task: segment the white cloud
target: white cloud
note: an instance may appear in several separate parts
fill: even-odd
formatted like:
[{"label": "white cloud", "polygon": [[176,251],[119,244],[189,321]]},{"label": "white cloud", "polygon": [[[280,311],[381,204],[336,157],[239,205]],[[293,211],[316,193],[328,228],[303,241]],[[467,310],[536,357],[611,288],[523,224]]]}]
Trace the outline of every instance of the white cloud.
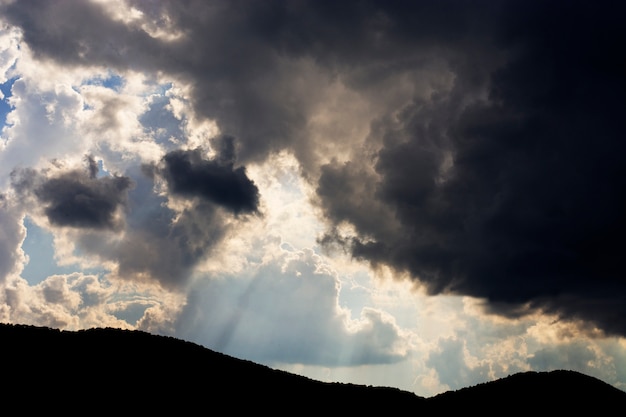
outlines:
[{"label": "white cloud", "polygon": [[311,250],[296,251],[284,249],[277,257],[265,262],[253,273],[245,277],[226,276],[221,278],[196,282],[181,317],[177,334],[197,341],[208,347],[240,357],[251,358],[264,363],[275,363],[280,362],[324,364],[333,366],[345,364],[388,363],[404,360],[407,353],[406,344],[393,318],[375,309],[365,309],[358,320],[351,320],[348,312],[338,305],[339,282],[336,273],[322,259]]},{"label": "white cloud", "polygon": [[451,389],[457,389],[480,382],[486,382],[491,379],[489,363],[483,362],[476,364],[472,366],[468,364],[471,359],[463,341],[455,338],[446,338],[439,341],[437,350],[433,351],[428,357],[427,364],[437,370],[437,374],[440,381],[445,384]]},{"label": "white cloud", "polygon": [[15,64],[20,54],[19,47],[20,34],[18,29],[4,24],[0,19],[0,83],[5,83],[8,79],[12,77],[11,70]]},{"label": "white cloud", "polygon": [[94,327],[113,327],[129,329],[137,328],[156,333],[170,333],[172,318],[176,316],[182,305],[182,301],[180,295],[166,293],[153,288],[121,283],[112,283],[102,276],[78,273],[52,275],[35,285],[30,285],[22,278],[14,278],[5,284],[0,296],[0,320],[7,322],[20,323],[71,330],[75,330]]},{"label": "white cloud", "polygon": [[28,258],[21,248],[22,243],[26,236],[26,230],[22,223],[23,213],[4,195],[0,193],[0,285],[10,277],[18,275],[22,270]]},{"label": "white cloud", "polygon": [[[3,31],[0,39],[5,49],[0,55],[0,78],[18,77],[12,88],[12,96],[8,99],[13,109],[7,116],[7,124],[2,131],[3,146],[0,155],[0,185],[6,188],[8,175],[15,167],[45,167],[52,160],[75,166],[80,163],[86,153],[101,157],[109,168],[119,171],[126,169],[132,160],[155,161],[162,155],[163,151],[140,122],[140,118],[147,110],[154,94],[164,94],[160,81],[135,73],[114,74],[109,68],[95,67],[89,68],[77,67],[70,69],[58,66],[48,61],[35,60],[26,45],[19,43],[19,51],[13,44],[18,41],[16,31]],[[122,84],[117,89],[109,88],[103,83],[113,75],[120,77]]]},{"label": "white cloud", "polygon": [[65,160],[76,155],[84,155],[91,146],[77,132],[83,105],[80,95],[67,84],[59,84],[48,90],[42,90],[25,78],[19,78],[13,85],[13,95],[10,99],[11,104],[16,108],[7,115],[7,122],[12,126],[4,128],[3,135],[5,145],[0,156],[0,170],[2,185],[6,186],[10,171],[18,167],[35,167],[53,159]]}]

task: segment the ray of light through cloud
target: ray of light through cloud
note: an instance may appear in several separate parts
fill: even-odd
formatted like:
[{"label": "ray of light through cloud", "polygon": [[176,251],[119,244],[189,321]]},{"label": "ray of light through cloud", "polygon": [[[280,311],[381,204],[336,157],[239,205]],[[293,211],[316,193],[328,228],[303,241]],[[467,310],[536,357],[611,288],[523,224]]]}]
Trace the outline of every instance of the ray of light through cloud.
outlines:
[{"label": "ray of light through cloud", "polygon": [[428,396],[528,370],[574,369],[626,390],[626,284],[620,266],[625,203],[622,128],[624,69],[617,52],[626,45],[626,33],[607,4],[571,5],[563,18],[563,4],[517,1],[432,4],[428,2],[207,1],[26,1],[0,1],[0,321],[72,329],[111,326],[179,337],[228,354],[321,380],[392,386]]}]

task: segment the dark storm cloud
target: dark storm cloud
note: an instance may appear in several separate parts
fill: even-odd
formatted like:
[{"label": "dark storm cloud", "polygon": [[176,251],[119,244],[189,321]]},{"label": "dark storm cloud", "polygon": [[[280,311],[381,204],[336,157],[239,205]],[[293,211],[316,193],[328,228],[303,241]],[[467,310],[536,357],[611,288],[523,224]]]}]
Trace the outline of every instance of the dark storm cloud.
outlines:
[{"label": "dark storm cloud", "polygon": [[[192,85],[192,101],[198,114],[216,120],[222,132],[236,136],[240,142],[239,161],[261,160],[272,152],[287,149],[297,156],[309,178],[318,178],[319,203],[333,227],[347,221],[356,228],[355,236],[328,235],[344,244],[355,256],[406,271],[424,283],[432,293],[449,292],[485,298],[493,312],[511,315],[524,313],[524,306],[537,307],[566,317],[588,320],[611,333],[626,334],[626,279],[621,266],[626,218],[624,155],[625,32],[620,3],[507,1],[497,2],[407,2],[246,1],[134,2],[148,20],[181,31],[181,38],[167,42],[152,37],[138,27],[112,20],[99,5],[86,2],[15,2],[4,7],[2,16],[23,29],[25,40],[35,53],[68,65],[104,65],[125,69],[166,72]],[[452,85],[415,98],[411,103],[388,109],[372,127],[369,139],[379,147],[368,158],[329,163],[314,170],[316,146],[307,134],[309,111],[318,89],[339,78],[346,87],[376,96],[392,81],[404,77],[416,84],[420,70],[435,60],[454,75]],[[158,169],[173,193],[221,205],[235,212],[255,211],[257,201],[256,189],[244,173],[226,160],[206,160],[196,151],[169,152]]]},{"label": "dark storm cloud", "polygon": [[34,54],[40,58],[46,58],[72,65],[107,65],[125,68],[136,64],[140,60],[147,64],[151,57],[158,57],[157,44],[147,33],[140,30],[131,30],[123,23],[115,20],[105,13],[104,6],[91,1],[69,0],[62,0],[52,3],[40,0],[28,0],[23,2],[9,2],[2,6],[3,17],[23,28],[25,41],[30,45]]},{"label": "dark storm cloud", "polygon": [[129,26],[110,17],[100,4],[83,1],[63,0],[54,3],[36,0],[9,3],[2,11],[6,19],[24,30],[24,39],[36,54],[67,65],[97,65],[148,72],[158,70],[190,83],[193,104],[199,114],[216,120],[222,132],[237,137],[241,144],[240,161],[261,160],[271,153],[290,147],[305,165],[312,156],[306,134],[307,118],[313,97],[339,74],[351,85],[360,86],[393,76],[391,72],[423,65],[429,54],[449,54],[451,45],[461,42],[468,33],[483,32],[482,25],[473,23],[463,16],[486,17],[497,14],[498,6],[474,8],[463,2],[451,2],[445,7],[435,7],[429,2],[407,2],[365,1],[345,2],[309,1],[299,2],[234,0],[228,2],[196,0],[186,2],[134,1],[128,2],[142,12],[145,18],[140,23],[178,31],[181,35],[176,41],[165,41],[149,36],[138,24]]},{"label": "dark storm cloud", "polygon": [[466,95],[472,73],[459,65],[454,89],[444,101],[417,104],[405,110],[400,119],[402,127],[384,130],[384,146],[377,154],[376,170],[381,179],[374,184],[372,198],[385,202],[393,211],[403,230],[394,236],[363,216],[363,210],[351,204],[355,197],[343,193],[336,199],[337,189],[352,181],[337,164],[325,167],[318,190],[330,219],[353,222],[360,234],[346,240],[355,256],[407,270],[424,282],[432,293],[449,292],[486,298],[492,311],[504,314],[519,314],[524,304],[566,316],[589,320],[610,333],[626,334],[626,275],[622,266],[626,225],[626,166],[623,161],[626,144],[623,140],[626,82],[626,65],[621,52],[626,46],[626,34],[614,11],[595,4],[570,4],[539,6],[532,3],[512,8],[498,31],[494,31],[495,44],[512,51],[506,64],[488,73],[488,98],[460,106],[456,98]]},{"label": "dark storm cloud", "polygon": [[198,197],[219,205],[236,214],[256,212],[259,202],[259,192],[254,182],[247,177],[244,167],[234,167],[235,156],[234,139],[225,137],[213,142],[217,145],[217,154],[214,159],[204,159],[200,149],[192,150],[178,150],[167,153],[163,158],[163,166],[157,170],[166,179],[171,193],[187,197]]},{"label": "dark storm cloud", "polygon": [[14,189],[20,193],[32,192],[39,203],[44,206],[44,212],[51,224],[58,226],[69,227],[99,229],[114,229],[120,227],[120,219],[117,218],[118,210],[125,206],[128,192],[132,185],[130,178],[116,175],[98,178],[98,166],[92,157],[86,157],[87,168],[83,170],[73,170],[47,179],[44,174],[28,169],[15,171],[12,176],[12,184]]}]

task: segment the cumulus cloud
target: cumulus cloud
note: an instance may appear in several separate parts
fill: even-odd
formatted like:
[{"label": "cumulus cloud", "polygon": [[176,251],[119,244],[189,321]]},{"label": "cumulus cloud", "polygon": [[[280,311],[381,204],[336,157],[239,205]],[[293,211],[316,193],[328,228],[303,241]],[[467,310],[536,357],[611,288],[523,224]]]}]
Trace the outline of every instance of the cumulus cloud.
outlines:
[{"label": "cumulus cloud", "polygon": [[0,284],[4,282],[9,277],[20,273],[27,259],[21,247],[23,241],[26,236],[26,230],[22,224],[23,212],[10,201],[7,195],[0,194]]},{"label": "cumulus cloud", "polygon": [[539,350],[533,354],[529,361],[535,369],[547,371],[566,368],[573,368],[588,374],[593,374],[593,365],[597,358],[597,354],[591,345],[579,340],[565,346],[553,347],[547,347]]},{"label": "cumulus cloud", "polygon": [[[623,105],[619,91],[624,91],[623,64],[614,52],[626,44],[624,32],[612,11],[602,6],[570,5],[565,18],[554,4],[506,2],[432,7],[424,3],[357,2],[331,6],[323,3],[231,2],[207,8],[205,2],[130,3],[139,13],[136,19],[121,19],[99,3],[65,1],[31,7],[20,1],[4,6],[6,19],[22,28],[24,39],[36,55],[70,66],[105,65],[121,70],[160,71],[186,84],[196,113],[215,120],[222,132],[238,137],[242,161],[262,160],[275,151],[290,149],[299,159],[312,182],[319,173],[318,201],[334,231],[343,223],[354,227],[352,236],[334,236],[357,257],[409,272],[433,293],[450,292],[485,298],[492,310],[506,315],[519,314],[524,305],[594,322],[609,333],[624,334],[624,286],[620,271],[620,237],[624,232],[623,166],[618,156],[624,151],[620,137]],[[313,112],[326,89],[338,82],[374,105],[376,93],[389,91],[389,80],[402,79],[405,87],[369,116],[370,134],[352,145],[368,152],[348,155],[347,166],[321,157],[314,149],[324,149],[325,140],[308,132]],[[193,194],[244,212],[255,208],[253,188],[242,173],[202,159],[192,150],[166,154],[163,173],[174,193]],[[153,22],[163,22],[176,37],[155,36]],[[213,186],[217,175],[231,184],[229,195]]]},{"label": "cumulus cloud", "polygon": [[4,322],[10,322],[72,330],[93,327],[113,327],[129,329],[139,327],[147,331],[161,333],[169,331],[167,317],[163,317],[156,323],[150,323],[150,318],[158,315],[175,316],[180,302],[175,296],[164,296],[157,291],[130,292],[122,286],[113,284],[99,276],[80,273],[51,275],[36,285],[31,286],[22,278],[15,278],[5,284],[0,292],[0,319]]},{"label": "cumulus cloud", "polygon": [[48,219],[52,224],[60,226],[103,228],[115,229],[116,225],[115,215],[118,208],[124,205],[127,191],[131,185],[129,177],[117,176],[100,178],[96,177],[98,171],[92,158],[89,158],[89,170],[86,176],[83,172],[73,172],[45,181],[35,192],[37,199],[45,205],[45,213]]},{"label": "cumulus cloud", "polygon": [[[373,154],[375,175],[358,175],[362,164],[356,161],[344,165],[332,162],[322,168],[318,191],[326,215],[336,227],[346,222],[356,227],[356,233],[328,237],[345,244],[354,256],[409,272],[431,292],[464,294],[486,299],[491,311],[512,316],[537,308],[569,318],[587,319],[609,333],[624,334],[624,284],[620,256],[624,224],[623,165],[617,156],[624,153],[619,113],[624,107],[617,92],[624,89],[623,66],[611,49],[625,43],[625,34],[603,8],[572,7],[570,18],[563,21],[552,7],[535,6],[523,11],[511,5],[503,16],[501,28],[491,21],[493,46],[505,51],[502,63],[469,69],[460,50],[457,55],[456,79],[452,89],[405,107],[394,120],[383,120],[372,133],[381,136],[382,147]],[[396,222],[367,215],[364,199],[387,207]],[[572,22],[588,22],[582,32]],[[355,187],[357,177],[368,183]]]},{"label": "cumulus cloud", "polygon": [[71,170],[49,178],[40,172],[31,169],[25,170],[17,170],[12,173],[12,188],[24,197],[32,193],[39,204],[43,205],[43,211],[51,225],[55,226],[100,229],[119,229],[121,225],[121,212],[125,204],[128,190],[133,184],[128,177],[115,175],[98,178],[98,167],[92,156],[86,157],[87,166],[85,170]]},{"label": "cumulus cloud", "polygon": [[[225,144],[216,139],[214,143],[216,154],[212,159],[203,156],[201,149],[187,150],[174,150],[166,153],[158,164],[146,164],[131,172],[137,186],[129,196],[130,211],[128,216],[126,232],[122,239],[110,242],[105,242],[87,237],[81,241],[84,249],[106,260],[117,262],[116,276],[125,279],[155,279],[166,287],[175,288],[185,284],[196,266],[209,255],[214,248],[223,241],[231,227],[231,214],[242,215],[257,212],[260,197],[258,187],[247,177],[244,166],[234,167],[235,152],[233,138],[224,138]],[[166,188],[161,192],[155,192],[161,179],[165,182]],[[246,220],[238,216],[241,221]]]},{"label": "cumulus cloud", "polygon": [[2,160],[2,181],[4,186],[11,171],[17,167],[26,168],[37,166],[44,160],[62,159],[72,152],[81,152],[81,156],[88,153],[90,142],[76,132],[80,125],[84,102],[79,94],[73,90],[69,84],[61,84],[45,87],[30,83],[28,79],[18,78],[12,86],[12,95],[9,99],[10,104],[15,108],[7,115],[7,123],[2,132],[4,142],[1,156]]},{"label": "cumulus cloud", "polygon": [[264,363],[301,363],[328,366],[391,363],[404,360],[407,356],[407,343],[394,320],[380,311],[366,308],[359,319],[351,319],[349,313],[338,305],[339,282],[335,272],[310,250],[296,251],[285,249],[281,255],[260,266],[252,276],[238,278],[226,277],[214,280],[197,282],[179,319],[177,335],[183,337],[191,333],[204,345],[236,356],[248,358]]},{"label": "cumulus cloud", "polygon": [[229,219],[227,213],[222,212],[216,206],[204,201],[200,201],[181,207],[171,206],[167,194],[163,195],[155,192],[154,177],[147,176],[137,167],[127,173],[135,186],[128,193],[126,204],[126,215],[123,227],[119,232],[111,234],[107,230],[89,229],[71,230],[59,237],[58,246],[65,248],[66,253],[80,252],[83,259],[91,259],[97,264],[103,265],[111,271],[111,278],[146,283],[156,283],[173,291],[184,287],[194,268],[224,237],[229,227]]},{"label": "cumulus cloud", "polygon": [[438,349],[430,353],[426,363],[437,370],[440,381],[455,390],[470,385],[474,384],[478,381],[485,382],[491,379],[489,376],[490,371],[488,364],[478,364],[474,366],[468,365],[463,341],[451,338],[449,339],[441,339],[438,344]]},{"label": "cumulus cloud", "polygon": [[[173,200],[179,192],[159,194],[154,170],[136,167],[124,175],[108,174],[99,175],[98,165],[93,158],[88,157],[84,168],[66,170],[59,161],[59,168],[41,170],[17,169],[12,173],[12,190],[21,200],[21,206],[29,210],[31,216],[40,216],[47,221],[47,227],[54,232],[57,256],[70,263],[100,265],[112,271],[112,277],[128,281],[154,282],[171,289],[181,288],[186,283],[196,265],[206,257],[215,246],[221,242],[230,226],[229,212],[238,214],[258,204],[258,190],[245,174],[243,168],[234,169],[227,163],[200,161],[218,172],[218,177],[212,177],[212,185],[225,194],[217,197],[217,203],[204,197],[202,193],[215,192],[205,187],[210,185],[198,180],[198,175],[206,180],[206,172],[176,171],[176,181],[189,180],[206,188],[192,191],[200,193],[200,199],[194,199],[194,194],[183,193],[182,198],[189,201],[178,206]],[[229,195],[234,180],[235,186],[244,184],[252,194],[245,197],[237,190]],[[189,151],[199,159],[199,151]],[[220,210],[223,205],[227,211]]]}]

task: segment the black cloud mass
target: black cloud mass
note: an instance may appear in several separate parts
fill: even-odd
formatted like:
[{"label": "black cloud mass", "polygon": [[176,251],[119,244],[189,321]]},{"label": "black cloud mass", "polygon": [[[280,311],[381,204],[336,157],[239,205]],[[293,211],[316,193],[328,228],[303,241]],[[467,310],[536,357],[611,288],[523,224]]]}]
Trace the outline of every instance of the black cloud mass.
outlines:
[{"label": "black cloud mass", "polygon": [[208,160],[203,158],[201,150],[177,150],[170,152],[163,157],[163,166],[159,171],[166,180],[172,193],[187,197],[198,197],[222,206],[236,214],[241,213],[250,213],[257,210],[259,201],[259,191],[255,184],[247,176],[244,167],[234,167],[234,139],[229,136],[213,142],[218,144],[218,154],[214,159]]},{"label": "black cloud mass", "polygon": [[44,206],[44,212],[51,224],[56,226],[95,229],[118,229],[121,225],[122,219],[118,211],[126,205],[128,190],[133,186],[130,177],[114,175],[98,178],[98,167],[93,158],[87,157],[88,168],[83,170],[79,169],[66,172],[48,179],[44,174],[28,169],[15,171],[12,176],[13,188],[22,193],[32,192],[39,203]]},{"label": "black cloud mass", "polygon": [[[369,1],[250,1],[130,2],[157,24],[164,22],[184,34],[175,41],[163,41],[111,18],[98,5],[85,2],[12,2],[1,10],[8,20],[23,29],[25,41],[36,54],[69,65],[106,65],[114,68],[166,72],[192,85],[192,101],[198,114],[217,121],[221,131],[239,138],[241,162],[262,161],[273,152],[288,150],[300,160],[305,178],[315,184],[317,203],[330,226],[320,242],[341,244],[357,258],[408,273],[434,294],[449,293],[482,297],[492,312],[513,316],[538,309],[594,325],[608,333],[626,335],[626,275],[622,267],[626,226],[626,171],[625,156],[626,31],[620,2],[458,1]],[[236,214],[256,211],[259,191],[242,168],[235,167],[228,139],[215,159],[204,159],[198,150],[169,152],[155,169],[174,194],[221,206]],[[323,146],[342,137],[315,144],[307,128],[317,89],[307,81],[339,80],[348,89],[368,98],[382,110],[369,123],[369,133],[349,160],[321,157]],[[112,215],[128,185],[123,179],[99,179],[75,174],[48,182],[37,192],[52,223],[86,227],[111,227]],[[384,102],[394,81],[406,83],[409,100]],[[416,87],[424,76],[450,75],[446,81],[428,83],[428,95]],[[299,78],[303,68],[322,76]],[[353,234],[342,233],[342,224],[352,225]]]},{"label": "black cloud mass", "polygon": [[323,171],[318,191],[327,213],[336,224],[344,220],[355,225],[359,234],[342,240],[357,257],[407,270],[433,293],[447,292],[485,298],[492,311],[510,315],[520,314],[522,307],[535,307],[568,317],[590,320],[610,333],[626,334],[626,277],[622,268],[623,238],[626,228],[626,175],[623,157],[626,147],[623,140],[626,82],[626,65],[621,52],[626,46],[625,32],[608,11],[598,6],[557,3],[551,7],[513,8],[497,38],[498,47],[514,52],[505,64],[487,74],[487,99],[460,106],[454,98],[467,95],[473,73],[460,71],[450,96],[435,103],[417,103],[404,109],[398,126],[383,130],[384,145],[376,154],[375,170],[380,177],[373,198],[387,203],[403,227],[395,234],[363,217],[361,207],[348,204],[356,197],[348,194],[355,180],[351,166],[327,165]]},{"label": "black cloud mass", "polygon": [[91,177],[86,178],[70,174],[48,180],[35,192],[40,201],[46,205],[45,212],[51,224],[62,226],[94,228],[99,229],[108,228],[113,229],[116,223],[114,215],[118,207],[124,203],[125,194],[131,183],[128,177],[115,177],[98,179]]}]

